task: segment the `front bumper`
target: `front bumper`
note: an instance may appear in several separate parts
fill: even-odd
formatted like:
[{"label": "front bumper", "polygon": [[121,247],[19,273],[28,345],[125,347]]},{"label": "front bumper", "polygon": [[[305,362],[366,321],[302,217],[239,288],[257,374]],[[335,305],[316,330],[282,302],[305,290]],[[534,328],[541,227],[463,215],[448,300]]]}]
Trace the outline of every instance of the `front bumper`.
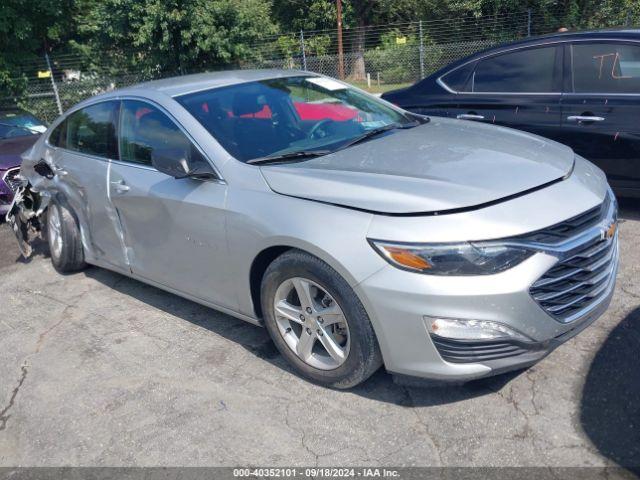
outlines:
[{"label": "front bumper", "polygon": [[[605,312],[613,295],[618,265],[618,234],[606,238],[607,227],[615,221],[615,206],[613,202],[598,223],[588,230],[549,249],[540,248],[537,253],[516,267],[496,275],[469,277],[445,277],[406,272],[389,265],[357,286],[356,290],[369,312],[377,334],[387,370],[393,373],[442,381],[467,381],[529,366],[539,361],[560,345],[582,331]],[[466,341],[443,338],[430,334],[427,325],[434,317],[464,320],[480,320],[500,323],[522,333],[532,340],[525,342],[516,340]],[[592,292],[594,296],[579,312],[567,307],[562,315],[552,312],[558,301],[549,302],[533,299],[541,293],[534,288],[553,271],[578,265],[575,283],[558,287],[570,293],[554,297],[572,305],[580,305],[578,291]],[[607,243],[606,250],[593,245],[594,241]],[[584,256],[593,253],[595,257],[584,260]],[[590,273],[590,266],[598,268]]]}]

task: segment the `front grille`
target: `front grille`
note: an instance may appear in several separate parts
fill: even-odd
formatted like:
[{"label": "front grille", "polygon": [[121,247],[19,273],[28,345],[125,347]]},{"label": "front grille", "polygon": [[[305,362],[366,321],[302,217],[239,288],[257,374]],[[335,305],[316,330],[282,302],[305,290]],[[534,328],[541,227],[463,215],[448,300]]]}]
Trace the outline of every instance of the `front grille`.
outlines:
[{"label": "front grille", "polygon": [[11,191],[15,193],[20,185],[21,185],[21,181],[18,177],[20,170],[19,168],[15,168],[7,171],[3,178],[4,181],[11,190]]},{"label": "front grille", "polygon": [[526,348],[524,344],[506,341],[465,341],[446,339],[433,335],[431,337],[435,346],[443,360],[453,363],[470,363],[501,359],[520,355],[531,351],[531,348]]},{"label": "front grille", "polygon": [[585,314],[602,301],[607,294],[615,273],[617,256],[617,235],[612,238],[604,238],[600,235],[583,243],[571,251],[534,283],[530,289],[530,294],[547,313],[563,323],[568,323]]},{"label": "front grille", "polygon": [[547,228],[520,237],[520,239],[530,242],[548,244],[552,244],[564,241],[571,238],[592,227],[602,220],[607,214],[610,208],[612,200],[611,196],[608,194],[603,202],[599,205],[581,214]]}]

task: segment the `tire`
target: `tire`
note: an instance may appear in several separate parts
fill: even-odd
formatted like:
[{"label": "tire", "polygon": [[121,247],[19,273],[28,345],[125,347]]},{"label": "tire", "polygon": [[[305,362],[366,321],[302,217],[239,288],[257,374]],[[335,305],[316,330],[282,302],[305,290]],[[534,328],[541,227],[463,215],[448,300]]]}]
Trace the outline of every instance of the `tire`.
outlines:
[{"label": "tire", "polygon": [[46,226],[47,236],[51,260],[54,267],[59,273],[65,274],[79,271],[86,267],[80,232],[76,219],[67,206],[54,200],[49,206],[47,210],[47,222]]},{"label": "tire", "polygon": [[[261,287],[261,304],[266,327],[277,348],[299,375],[315,383],[338,389],[350,388],[366,380],[382,365],[382,358],[373,327],[362,304],[347,282],[332,268],[320,259],[300,250],[290,250],[274,260],[267,269],[263,277]],[[298,294],[299,289],[309,291],[308,301],[303,302]],[[311,305],[313,310],[305,309],[304,305]],[[306,347],[310,340],[313,350]]]}]

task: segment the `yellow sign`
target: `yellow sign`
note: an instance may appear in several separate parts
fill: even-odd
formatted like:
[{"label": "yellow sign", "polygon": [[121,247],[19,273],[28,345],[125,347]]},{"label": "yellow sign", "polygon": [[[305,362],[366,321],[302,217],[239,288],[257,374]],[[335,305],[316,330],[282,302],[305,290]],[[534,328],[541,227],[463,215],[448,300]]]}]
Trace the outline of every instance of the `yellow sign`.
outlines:
[{"label": "yellow sign", "polygon": [[402,45],[400,44],[406,44],[407,40],[407,38],[405,37],[396,37],[396,44]]},{"label": "yellow sign", "polygon": [[37,77],[40,78],[50,78],[51,74],[49,70],[45,70],[47,71],[38,71],[37,73]]}]

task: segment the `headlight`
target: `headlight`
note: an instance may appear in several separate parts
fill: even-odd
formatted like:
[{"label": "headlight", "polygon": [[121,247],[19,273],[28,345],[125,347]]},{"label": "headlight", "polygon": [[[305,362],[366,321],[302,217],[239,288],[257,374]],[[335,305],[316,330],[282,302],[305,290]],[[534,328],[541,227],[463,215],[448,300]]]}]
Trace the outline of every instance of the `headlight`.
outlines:
[{"label": "headlight", "polygon": [[371,240],[371,244],[378,253],[390,263],[398,268],[426,274],[455,276],[486,275],[502,272],[520,263],[536,252],[521,246],[502,245],[495,243],[422,244],[405,244]]}]

